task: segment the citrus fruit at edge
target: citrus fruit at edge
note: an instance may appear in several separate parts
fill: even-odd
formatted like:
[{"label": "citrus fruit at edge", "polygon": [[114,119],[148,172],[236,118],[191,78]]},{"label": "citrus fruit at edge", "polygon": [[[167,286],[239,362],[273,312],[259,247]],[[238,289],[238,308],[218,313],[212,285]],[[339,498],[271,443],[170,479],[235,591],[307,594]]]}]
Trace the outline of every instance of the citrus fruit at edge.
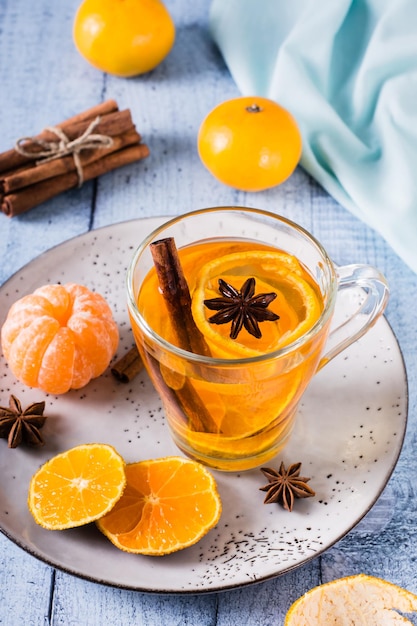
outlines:
[{"label": "citrus fruit at edge", "polygon": [[397,611],[408,613],[417,611],[417,596],[408,591],[385,580],[364,574],[359,574],[338,579],[313,588],[294,602],[288,611],[285,619],[284,626],[322,626],[326,624],[365,624],[369,626],[379,626],[400,623],[412,623],[404,618],[400,618]]},{"label": "citrus fruit at edge", "polygon": [[162,62],[172,49],[175,39],[175,26],[171,16],[161,0],[124,0],[123,2],[111,0],[83,0],[76,13],[73,26],[73,39],[78,52],[90,63],[99,70],[122,77],[130,77],[149,72]]}]

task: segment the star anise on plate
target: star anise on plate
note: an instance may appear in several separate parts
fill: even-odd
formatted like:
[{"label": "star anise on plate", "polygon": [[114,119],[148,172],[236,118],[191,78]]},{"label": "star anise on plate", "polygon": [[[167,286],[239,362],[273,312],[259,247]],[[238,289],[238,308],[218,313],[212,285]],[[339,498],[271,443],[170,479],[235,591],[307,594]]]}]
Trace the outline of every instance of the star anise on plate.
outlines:
[{"label": "star anise on plate", "polygon": [[43,415],[45,407],[45,402],[37,402],[32,404],[23,411],[20,400],[11,394],[9,401],[9,407],[0,407],[0,438],[8,438],[8,448],[15,448],[23,442],[31,446],[42,446],[44,441],[39,431],[48,417]]},{"label": "star anise on plate", "polygon": [[276,503],[282,504],[285,509],[291,512],[293,508],[295,498],[304,498],[314,496],[315,494],[314,490],[307,484],[310,478],[300,476],[301,464],[300,462],[292,464],[286,469],[282,461],[278,471],[271,468],[261,468],[261,470],[268,479],[269,483],[259,490],[267,492],[264,502],[265,504]]},{"label": "star anise on plate", "polygon": [[255,278],[251,277],[245,281],[240,291],[222,279],[219,279],[219,290],[223,297],[204,300],[205,307],[219,312],[208,318],[209,322],[215,324],[223,324],[231,322],[230,337],[235,340],[243,327],[252,335],[260,339],[262,335],[258,322],[269,321],[275,321],[279,319],[278,315],[267,309],[270,303],[276,298],[277,294],[272,292],[255,295]]}]

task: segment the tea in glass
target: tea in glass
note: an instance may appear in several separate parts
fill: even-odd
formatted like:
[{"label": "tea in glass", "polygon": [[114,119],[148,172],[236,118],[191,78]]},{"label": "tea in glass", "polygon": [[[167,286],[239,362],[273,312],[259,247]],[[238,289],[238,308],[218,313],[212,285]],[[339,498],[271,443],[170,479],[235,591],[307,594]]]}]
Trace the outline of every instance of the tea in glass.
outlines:
[{"label": "tea in glass", "polygon": [[[264,464],[285,446],[293,429],[298,402],[317,369],[366,331],[382,311],[386,303],[388,290],[383,277],[355,265],[354,276],[345,268],[344,278],[339,282],[335,267],[320,244],[302,228],[283,218],[256,209],[220,208],[202,210],[174,219],[147,238],[136,252],[128,276],[129,309],[134,336],[146,368],[162,400],[174,441],[185,454],[214,468],[240,471]],[[337,294],[341,282],[347,287],[358,284],[358,275],[368,274],[369,293],[367,303],[374,302],[371,313],[365,311],[359,328],[352,332],[347,321],[336,330],[337,342],[325,355],[325,350]],[[166,291],[175,283],[170,266],[164,286],[150,253],[152,247],[169,240],[175,241],[175,248],[189,295],[189,302],[173,314],[167,303]],[[187,329],[192,340],[198,334],[203,343],[186,345],[181,338]],[[185,309],[189,306],[193,326],[191,332]],[[362,317],[361,311],[351,318]]]}]

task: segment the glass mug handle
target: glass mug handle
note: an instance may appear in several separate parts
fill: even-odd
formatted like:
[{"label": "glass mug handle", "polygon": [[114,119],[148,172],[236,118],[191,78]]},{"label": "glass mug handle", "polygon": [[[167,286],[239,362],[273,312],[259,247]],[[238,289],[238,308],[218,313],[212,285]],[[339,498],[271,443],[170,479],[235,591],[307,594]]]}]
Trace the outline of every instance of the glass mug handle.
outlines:
[{"label": "glass mug handle", "polygon": [[330,331],[325,349],[325,353],[320,360],[317,371],[325,365],[337,355],[361,337],[369,330],[384,312],[389,298],[389,288],[385,277],[374,267],[361,264],[353,264],[336,268],[338,280],[338,295],[342,290],[355,289],[361,297],[361,302],[356,310],[350,313]]}]

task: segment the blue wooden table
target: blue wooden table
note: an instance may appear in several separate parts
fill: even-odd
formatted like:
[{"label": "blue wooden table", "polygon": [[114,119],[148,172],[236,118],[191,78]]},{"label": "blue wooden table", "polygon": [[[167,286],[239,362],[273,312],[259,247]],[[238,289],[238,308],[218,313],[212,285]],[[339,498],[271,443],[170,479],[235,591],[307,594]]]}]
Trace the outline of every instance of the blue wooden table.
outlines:
[{"label": "blue wooden table", "polygon": [[239,192],[219,184],[205,171],[197,155],[196,138],[198,127],[207,112],[219,102],[239,94],[219,54],[211,42],[207,27],[209,1],[166,0],[178,29],[173,53],[154,71],[141,77],[126,80],[104,74],[90,67],[74,49],[71,32],[78,0],[51,3],[47,0],[0,1],[0,152],[11,148],[18,137],[30,135],[111,97],[117,101],[120,108],[129,108],[138,129],[151,151],[147,160],[122,168],[59,196],[18,217],[8,218],[0,214],[0,284],[44,251],[64,241],[100,227],[135,218],[162,215],[170,216],[211,205],[254,206],[283,214],[315,233],[337,263],[364,262],[378,266],[388,278],[392,292],[386,315],[403,353],[409,381],[409,416],[406,438],[396,469],[374,507],[349,534],[321,556],[280,577],[241,589],[201,595],[157,595],[115,588],[79,579],[34,558],[0,534],[0,623],[9,626],[91,626],[140,624],[222,626],[235,624],[280,625],[291,603],[301,594],[321,582],[360,572],[382,577],[417,593],[416,489],[417,465],[415,458],[417,415],[417,308],[415,304],[417,277],[377,234],[340,206],[299,168],[289,180],[276,189],[256,194]]}]

